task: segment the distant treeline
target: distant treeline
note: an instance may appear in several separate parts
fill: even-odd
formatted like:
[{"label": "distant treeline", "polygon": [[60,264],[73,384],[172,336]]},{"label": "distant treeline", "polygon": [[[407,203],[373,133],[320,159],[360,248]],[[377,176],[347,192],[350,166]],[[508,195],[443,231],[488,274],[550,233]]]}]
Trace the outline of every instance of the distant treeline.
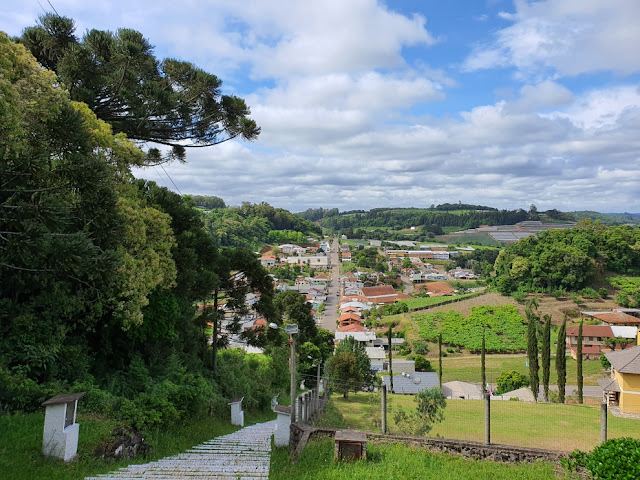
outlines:
[{"label": "distant treeline", "polygon": [[[284,209],[273,207],[266,203],[254,204],[244,201],[240,207],[213,208],[205,216],[205,224],[218,246],[248,247],[255,249],[264,244],[272,242],[277,239],[292,241],[296,239],[304,239],[310,235],[321,235],[322,229],[310,221],[299,217]],[[274,231],[289,231],[291,234],[278,235]]]},{"label": "distant treeline", "polygon": [[463,229],[470,228],[475,228],[481,225],[498,225],[511,224],[532,219],[528,212],[522,209],[514,210],[463,210],[457,213],[433,209],[375,209],[368,212],[347,215],[345,214],[323,218],[319,223],[325,228],[335,231],[351,228],[374,227],[384,227],[396,229],[403,229],[416,226],[433,225],[440,227],[453,226]]}]

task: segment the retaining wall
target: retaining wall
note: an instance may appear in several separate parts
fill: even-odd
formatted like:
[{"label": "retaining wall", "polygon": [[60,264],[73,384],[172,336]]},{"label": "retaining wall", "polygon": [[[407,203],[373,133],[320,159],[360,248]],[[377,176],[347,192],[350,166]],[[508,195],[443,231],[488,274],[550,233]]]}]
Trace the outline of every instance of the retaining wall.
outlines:
[{"label": "retaining wall", "polygon": [[[400,443],[413,447],[422,448],[432,451],[444,452],[469,458],[515,463],[536,461],[537,460],[556,461],[565,454],[557,451],[495,444],[487,445],[482,443],[466,441],[427,437],[396,435],[388,435],[372,432],[367,432],[367,444],[387,444]],[[337,429],[321,428],[296,423],[291,425],[290,449],[294,463],[304,449],[308,442],[314,438],[325,437],[333,438]]]}]

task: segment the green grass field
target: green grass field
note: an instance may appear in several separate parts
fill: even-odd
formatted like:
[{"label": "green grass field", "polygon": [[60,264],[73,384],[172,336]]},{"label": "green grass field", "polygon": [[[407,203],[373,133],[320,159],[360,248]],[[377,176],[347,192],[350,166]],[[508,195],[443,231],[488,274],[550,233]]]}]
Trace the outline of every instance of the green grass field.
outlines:
[{"label": "green grass field", "polygon": [[[491,402],[491,433],[492,443],[565,451],[571,451],[575,449],[590,450],[600,442],[600,407],[596,405],[567,405],[496,400]],[[480,400],[447,400],[443,423],[435,425],[429,436],[482,442],[484,438],[484,402]],[[378,431],[381,417],[379,395],[363,393],[351,394],[347,400],[335,395],[331,399],[349,427],[360,430]],[[625,419],[617,418],[610,414],[608,421],[608,438],[628,436],[640,439],[640,420]],[[408,410],[415,409],[414,397],[409,395],[388,395],[388,424],[391,433],[402,434],[393,421],[393,411],[401,408]]]},{"label": "green grass field", "polygon": [[[480,382],[480,355],[475,356],[453,357],[443,357],[443,383],[455,380],[469,382]],[[526,355],[487,355],[485,364],[487,379],[490,383],[495,383],[495,379],[505,370],[514,370],[522,374],[528,375],[527,359]],[[583,371],[584,385],[597,385],[597,379],[601,377],[602,365],[598,360],[583,361]],[[567,371],[566,384],[571,385],[577,385],[577,362],[570,357],[567,357]],[[551,361],[550,384],[557,384],[557,375],[555,369],[555,356]],[[437,370],[438,358],[429,358],[433,368]],[[540,379],[543,373],[540,368]]]},{"label": "green grass field", "polygon": [[455,296],[426,297],[421,297],[404,300],[399,301],[398,303],[406,304],[409,310],[415,310],[441,304],[450,302],[455,299],[462,299],[474,297],[479,295],[478,291],[471,293]]},{"label": "green grass field", "polygon": [[331,438],[312,442],[307,446],[295,464],[290,463],[287,448],[274,449],[271,458],[271,468],[269,478],[273,480],[310,479],[350,480],[355,479],[380,480],[403,479],[436,480],[550,480],[558,478],[555,474],[553,464],[540,462],[533,464],[514,465],[484,461],[467,460],[449,455],[432,453],[424,450],[397,445],[367,445],[367,460],[355,462],[334,462],[334,443]]},{"label": "green grass field", "polygon": [[[93,415],[78,415],[79,432],[78,459],[68,464],[58,460],[43,457],[41,453],[44,418],[44,413],[29,414],[0,415],[0,478],[9,480],[77,480],[89,476],[108,472],[130,464],[146,462],[183,452],[187,449],[211,438],[236,431],[238,427],[232,426],[228,421],[207,417],[183,423],[168,430],[152,432],[146,439],[153,449],[150,454],[127,461],[114,461],[97,459],[92,454],[101,442],[110,438],[111,431],[122,424],[114,420]],[[274,418],[270,411],[268,414],[248,415],[252,421],[264,421]]]}]

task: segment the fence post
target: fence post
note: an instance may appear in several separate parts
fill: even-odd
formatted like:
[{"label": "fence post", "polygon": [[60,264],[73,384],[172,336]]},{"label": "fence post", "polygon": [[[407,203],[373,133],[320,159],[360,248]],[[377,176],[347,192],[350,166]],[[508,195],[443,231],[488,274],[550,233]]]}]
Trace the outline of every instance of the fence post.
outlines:
[{"label": "fence post", "polygon": [[484,443],[489,446],[491,442],[490,433],[490,409],[491,409],[490,405],[491,399],[490,401],[490,396],[487,392],[485,395],[485,434]]},{"label": "fence post", "polygon": [[606,401],[601,404],[601,413],[600,417],[601,429],[601,442],[605,442],[607,439],[608,420],[607,415],[608,410]]},{"label": "fence post", "polygon": [[382,393],[381,412],[382,418],[381,423],[382,421],[382,433],[385,434],[387,433],[387,391],[386,384],[382,384]]},{"label": "fence post", "polygon": [[297,397],[297,417],[299,421],[302,421],[302,409],[303,405],[302,394]]}]

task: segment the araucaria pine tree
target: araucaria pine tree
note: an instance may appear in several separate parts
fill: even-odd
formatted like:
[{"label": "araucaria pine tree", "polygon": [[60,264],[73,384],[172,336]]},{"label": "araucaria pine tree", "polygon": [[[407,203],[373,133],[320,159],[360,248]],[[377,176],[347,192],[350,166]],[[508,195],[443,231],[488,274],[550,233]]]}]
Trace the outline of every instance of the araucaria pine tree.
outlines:
[{"label": "araucaria pine tree", "polygon": [[549,397],[550,362],[551,350],[550,340],[551,332],[551,319],[550,315],[544,315],[544,327],[542,336],[541,355],[543,378],[544,401],[548,401]]},{"label": "araucaria pine tree", "polygon": [[537,400],[539,389],[539,376],[538,349],[537,326],[539,321],[539,317],[533,313],[531,304],[529,304],[526,309],[526,313],[528,324],[527,350],[529,365],[529,370],[531,390],[535,401]]},{"label": "araucaria pine tree", "polygon": [[578,403],[581,404],[583,403],[583,379],[582,356],[582,341],[583,323],[581,320],[578,331],[577,348],[577,389]]},{"label": "araucaria pine tree", "polygon": [[557,379],[559,398],[559,402],[564,404],[565,398],[566,372],[566,316],[565,316],[559,331],[557,340],[555,364],[558,381]]},{"label": "araucaria pine tree", "polygon": [[483,396],[486,392],[486,375],[485,352],[485,332],[483,328],[483,332],[481,348],[481,374],[482,390]]}]

